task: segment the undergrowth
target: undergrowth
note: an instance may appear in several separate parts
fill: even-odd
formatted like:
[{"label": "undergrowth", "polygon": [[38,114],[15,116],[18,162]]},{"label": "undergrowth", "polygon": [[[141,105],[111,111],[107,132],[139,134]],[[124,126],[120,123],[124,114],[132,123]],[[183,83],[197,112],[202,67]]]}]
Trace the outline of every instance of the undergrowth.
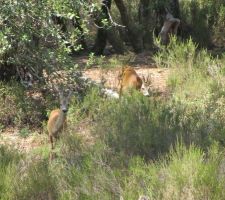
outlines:
[{"label": "undergrowth", "polygon": [[3,82],[0,82],[0,102],[1,106],[0,113],[0,124],[4,127],[12,126],[23,127],[39,127],[42,125],[42,121],[46,118],[46,107],[48,103],[42,99],[36,99],[31,96],[28,95],[29,91],[28,91],[22,86],[17,82],[13,81],[7,83]]},{"label": "undergrowth", "polygon": [[[188,199],[225,199],[224,187],[225,183],[224,156],[225,134],[225,116],[224,57],[214,59],[207,51],[199,49],[190,39],[186,44],[172,38],[172,43],[166,48],[161,49],[155,56],[156,61],[159,66],[171,68],[171,72],[168,82],[170,92],[169,96],[165,99],[151,97],[147,98],[135,91],[130,95],[125,95],[120,99],[105,99],[97,88],[91,88],[82,99],[72,99],[68,116],[68,132],[57,142],[56,149],[53,153],[45,146],[27,155],[18,153],[3,146],[0,147],[0,199],[50,199],[70,200],[75,199],[88,200],[111,199],[137,200],[140,195],[147,195],[151,199],[173,200]],[[4,106],[10,108],[9,112],[0,111],[1,124],[7,124],[5,119],[11,119],[15,124],[18,114],[15,110],[19,110],[22,124],[25,112],[29,114],[29,109],[21,102],[20,98],[24,91],[18,86],[2,85],[0,99]],[[87,117],[94,124],[90,134],[95,137],[95,141],[89,145],[75,130],[74,126]],[[55,158],[49,161],[51,155]],[[8,102],[12,103],[9,107]]]}]

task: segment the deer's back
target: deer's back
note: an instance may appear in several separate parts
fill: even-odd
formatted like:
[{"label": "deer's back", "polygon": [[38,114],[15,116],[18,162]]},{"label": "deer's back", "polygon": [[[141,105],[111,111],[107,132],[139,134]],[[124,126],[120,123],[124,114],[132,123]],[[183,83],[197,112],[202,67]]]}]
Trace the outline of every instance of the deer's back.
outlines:
[{"label": "deer's back", "polygon": [[127,71],[126,69],[122,78],[122,90],[129,88],[132,88],[140,90],[142,85],[142,81],[140,77],[137,74],[134,69],[127,69]]}]

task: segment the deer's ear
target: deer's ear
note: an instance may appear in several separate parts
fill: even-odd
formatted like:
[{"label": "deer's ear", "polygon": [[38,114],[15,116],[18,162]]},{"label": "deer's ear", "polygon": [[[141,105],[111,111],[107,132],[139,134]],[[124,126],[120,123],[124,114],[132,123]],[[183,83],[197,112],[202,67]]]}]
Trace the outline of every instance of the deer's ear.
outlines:
[{"label": "deer's ear", "polygon": [[146,82],[146,79],[144,75],[142,75],[142,78],[143,82]]},{"label": "deer's ear", "polygon": [[72,89],[71,91],[70,89],[67,96],[68,101],[70,99],[73,93]]},{"label": "deer's ear", "polygon": [[62,88],[57,87],[57,91],[59,95],[60,99],[63,99],[64,93]]}]

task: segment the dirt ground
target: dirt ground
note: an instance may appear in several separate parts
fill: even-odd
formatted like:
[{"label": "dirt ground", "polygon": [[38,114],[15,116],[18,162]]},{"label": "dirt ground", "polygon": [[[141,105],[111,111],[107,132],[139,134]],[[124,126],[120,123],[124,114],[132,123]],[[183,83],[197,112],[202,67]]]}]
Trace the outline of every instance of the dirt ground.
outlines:
[{"label": "dirt ground", "polygon": [[[143,79],[143,76],[146,81],[147,86],[149,86],[151,90],[152,91],[156,91],[160,93],[162,93],[166,92],[166,81],[168,77],[169,71],[167,68],[153,68],[146,65],[144,65],[139,67],[135,67],[135,70],[139,76]],[[116,91],[118,91],[118,76],[121,71],[121,68],[117,68],[108,70],[104,69],[100,69],[96,68],[97,69],[89,69],[85,71],[84,72],[84,76],[85,76],[93,80],[98,83],[101,83],[101,81],[105,82],[105,86],[106,88],[110,88]]]},{"label": "dirt ground", "polygon": [[2,145],[6,145],[15,149],[16,149],[21,152],[27,153],[36,148],[47,143],[48,142],[47,135],[48,134],[40,134],[36,132],[35,132],[31,134],[27,137],[23,138],[21,135],[20,137],[19,130],[16,128],[9,127],[11,128],[7,128],[2,132],[0,132],[0,146]]},{"label": "dirt ground", "polygon": [[[163,68],[156,68],[154,64],[150,63],[148,65],[149,60],[145,59],[146,55],[141,57],[138,57],[136,61],[132,65],[135,69],[139,76],[143,79],[147,80],[145,84],[150,87],[150,91],[156,92],[160,94],[165,94],[167,90],[166,83],[169,73],[169,69]],[[47,134],[40,134],[36,132],[29,136],[25,138],[21,137],[18,129],[9,128],[0,133],[0,145],[6,144],[23,152],[28,152],[32,149],[39,147],[41,145],[48,143],[48,139]],[[118,92],[118,76],[121,71],[121,67],[114,67],[116,68],[108,69],[94,68],[85,70],[83,73],[84,76],[89,78],[98,83],[103,81],[106,88],[114,89],[113,90]],[[76,128],[82,136],[83,134],[90,131],[84,130],[84,125],[82,124],[87,124],[82,122],[81,125]],[[89,127],[87,126],[85,125],[85,127]]]}]

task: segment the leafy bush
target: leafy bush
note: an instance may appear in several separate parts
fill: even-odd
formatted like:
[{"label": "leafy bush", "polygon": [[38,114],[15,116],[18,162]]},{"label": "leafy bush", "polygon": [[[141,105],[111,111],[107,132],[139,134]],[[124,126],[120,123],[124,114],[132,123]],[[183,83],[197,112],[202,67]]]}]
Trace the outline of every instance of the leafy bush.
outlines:
[{"label": "leafy bush", "polygon": [[66,65],[68,66],[70,62],[68,55],[68,51],[59,34],[59,29],[51,21],[51,15],[53,12],[51,7],[46,1],[42,2],[38,2],[22,0],[23,1],[12,1],[8,2],[4,1],[2,3],[2,8],[0,11],[0,26],[1,30],[0,39],[1,48],[0,53],[0,71],[3,73],[8,73],[13,72],[18,73],[18,70],[22,67],[26,67],[34,76],[42,76],[42,69],[44,68],[48,70],[59,68]]}]

